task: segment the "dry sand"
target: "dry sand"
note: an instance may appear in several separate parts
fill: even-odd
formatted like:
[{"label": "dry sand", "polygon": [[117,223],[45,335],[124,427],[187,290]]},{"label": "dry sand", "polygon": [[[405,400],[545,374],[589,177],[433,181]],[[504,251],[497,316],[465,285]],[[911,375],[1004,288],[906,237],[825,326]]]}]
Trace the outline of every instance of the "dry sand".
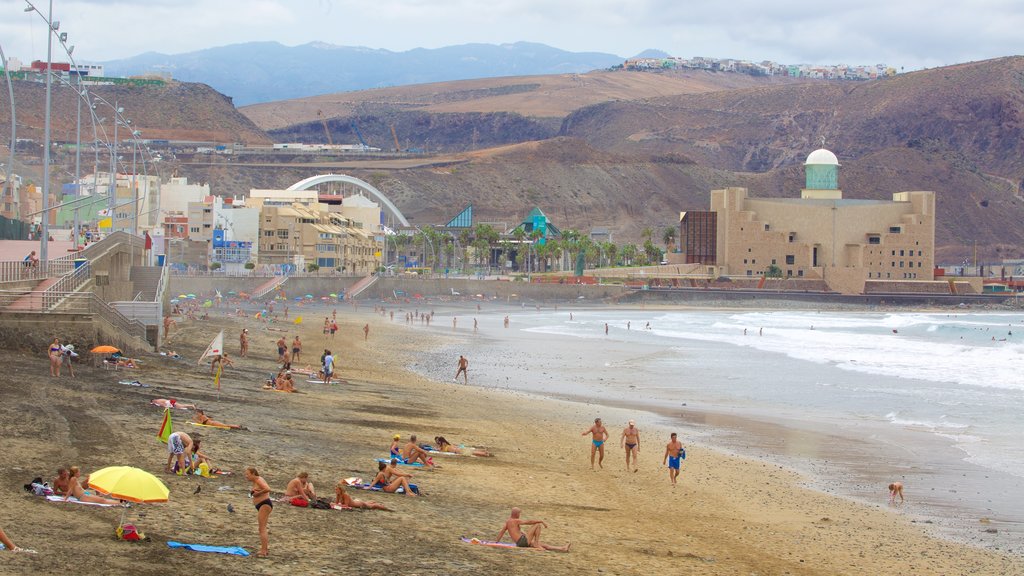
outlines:
[{"label": "dry sand", "polygon": [[[254,321],[220,317],[206,322],[181,321],[169,344],[191,362],[144,355],[142,369],[117,373],[79,364],[76,378],[50,379],[45,353],[9,352],[0,384],[0,437],[2,444],[0,524],[18,545],[38,550],[36,555],[0,553],[0,573],[165,574],[183,573],[542,574],[1024,574],[1022,559],[931,538],[902,516],[802,488],[798,475],[771,464],[732,457],[699,447],[689,447],[679,487],[672,489],[660,464],[665,430],[645,430],[639,473],[625,472],[617,438],[620,427],[632,414],[619,410],[427,381],[404,370],[415,350],[441,345],[445,337],[342,308],[339,336],[328,342],[312,319],[300,328],[307,356],[315,364],[325,344],[338,354],[344,386],[299,383],[304,395],[260,391],[261,382],[274,367],[276,331],[263,331]],[[425,498],[371,493],[396,512],[312,510],[277,504],[271,516],[271,559],[262,560],[167,549],[166,540],[257,549],[256,519],[241,472],[254,465],[278,492],[295,473],[306,470],[322,495],[340,478],[357,475],[369,479],[394,433],[428,439],[439,433],[456,442],[489,447],[495,458],[439,457],[440,469],[414,473]],[[172,490],[169,503],[134,506],[128,515],[153,541],[127,544],[112,537],[121,510],[48,503],[21,490],[37,474],[51,480],[57,467],[71,463],[90,471],[108,465],[133,464],[159,475]],[[162,411],[147,404],[158,397],[198,402],[218,420],[248,425],[249,431],[214,430],[186,425],[187,412],[175,412],[175,429],[203,433],[205,452],[236,475],[212,479],[164,475],[165,448],[155,437]],[[546,520],[545,542],[574,545],[569,554],[483,548],[461,543],[459,535],[493,539],[512,505],[523,507],[525,517]],[[196,367],[194,360],[221,326],[229,352],[237,351],[237,335],[244,325],[253,333],[250,356],[226,371],[219,399],[206,366]],[[603,471],[589,470],[587,439],[579,436],[599,410],[613,435]],[[116,382],[125,377],[142,380],[149,388],[122,386]],[[361,326],[371,323],[370,338],[364,342]],[[297,327],[287,326],[289,343]]]}]

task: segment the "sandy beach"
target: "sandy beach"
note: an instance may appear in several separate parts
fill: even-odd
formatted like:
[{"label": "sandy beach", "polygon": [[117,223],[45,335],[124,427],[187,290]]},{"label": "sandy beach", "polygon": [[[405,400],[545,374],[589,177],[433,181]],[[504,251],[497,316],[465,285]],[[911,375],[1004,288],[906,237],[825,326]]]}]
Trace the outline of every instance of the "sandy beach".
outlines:
[{"label": "sandy beach", "polygon": [[[220,573],[483,574],[539,572],[549,574],[1024,574],[1022,558],[936,539],[902,515],[804,488],[800,475],[769,462],[743,459],[707,447],[688,445],[679,487],[672,489],[660,460],[669,430],[639,419],[643,433],[639,472],[626,471],[618,439],[622,427],[638,411],[432,381],[407,370],[422,351],[450,347],[459,337],[406,326],[398,308],[393,321],[364,308],[338,307],[339,334],[333,340],[321,333],[323,309],[291,312],[307,318],[301,326],[279,323],[268,330],[256,321],[214,314],[208,321],[179,320],[167,347],[183,355],[184,361],[146,354],[138,370],[117,372],[91,367],[87,359],[75,366],[76,378],[51,379],[43,350],[6,350],[7,369],[0,377],[0,431],[5,455],[0,471],[4,495],[0,524],[17,544],[38,554],[0,554],[0,573],[19,574],[49,572],[165,574],[215,571]],[[278,494],[296,473],[307,470],[320,495],[330,495],[337,479],[358,475],[369,480],[395,433],[427,440],[442,434],[455,443],[489,448],[494,458],[439,457],[437,470],[413,472],[424,498],[371,493],[395,512],[315,510],[277,504],[271,516],[270,558],[264,560],[168,549],[167,540],[258,550],[256,518],[242,471],[254,465]],[[112,536],[122,510],[46,502],[21,488],[35,475],[51,480],[59,466],[78,465],[86,472],[122,463],[141,467],[161,477],[171,490],[169,503],[132,506],[127,515],[152,541],[123,543]],[[247,425],[244,431],[197,428],[186,423],[191,412],[174,412],[174,430],[202,434],[204,451],[219,465],[235,474],[209,479],[164,474],[166,450],[156,437],[163,411],[148,404],[153,397],[197,403],[220,421]],[[297,383],[302,395],[261,391],[262,382],[276,367],[275,339],[299,333],[304,343],[304,358],[295,365],[316,364],[325,346],[337,354],[342,385]],[[460,536],[494,539],[512,506],[523,507],[524,517],[545,520],[544,542],[573,545],[569,554],[478,547],[460,542]],[[220,328],[237,365],[225,371],[219,396],[207,365],[197,366],[195,360]],[[599,414],[612,433],[603,470],[589,470],[589,441],[580,435]],[[237,358],[237,337],[243,326],[251,331],[250,358]],[[140,380],[147,388],[117,384],[122,379]],[[364,340],[362,326],[370,323],[369,337]],[[470,378],[482,367],[471,363]]]}]

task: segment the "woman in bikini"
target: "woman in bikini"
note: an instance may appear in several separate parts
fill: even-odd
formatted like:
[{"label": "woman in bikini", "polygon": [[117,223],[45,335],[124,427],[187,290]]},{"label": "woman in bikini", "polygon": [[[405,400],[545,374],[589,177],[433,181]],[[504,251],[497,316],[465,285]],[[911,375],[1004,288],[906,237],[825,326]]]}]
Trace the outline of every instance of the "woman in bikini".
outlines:
[{"label": "woman in bikini", "polygon": [[50,362],[51,377],[60,377],[62,358],[62,352],[60,343],[58,338],[55,337],[48,350],[48,355]]},{"label": "woman in bikini", "polygon": [[258,514],[258,526],[261,545],[260,551],[256,555],[260,557],[266,557],[269,553],[269,543],[268,520],[273,508],[269,486],[254,467],[248,467],[245,471],[246,479],[252,482],[251,494],[253,502]]},{"label": "woman in bikini", "polygon": [[416,496],[410,487],[406,476],[397,476],[389,484],[386,470],[387,466],[384,462],[379,462],[378,465],[379,470],[372,482],[371,486],[378,488],[387,493],[395,493],[397,489],[402,488],[407,496]]},{"label": "woman in bikini", "polygon": [[334,505],[349,508],[378,509],[376,510],[392,511],[382,504],[374,501],[364,501],[352,498],[345,490],[346,485],[343,479],[337,483],[335,490],[336,494]]},{"label": "woman in bikini", "polygon": [[195,408],[196,413],[194,417],[194,421],[195,423],[207,426],[224,428],[235,429],[241,429],[244,427],[240,425],[233,425],[224,423],[214,420],[205,414],[204,410],[199,408]]}]

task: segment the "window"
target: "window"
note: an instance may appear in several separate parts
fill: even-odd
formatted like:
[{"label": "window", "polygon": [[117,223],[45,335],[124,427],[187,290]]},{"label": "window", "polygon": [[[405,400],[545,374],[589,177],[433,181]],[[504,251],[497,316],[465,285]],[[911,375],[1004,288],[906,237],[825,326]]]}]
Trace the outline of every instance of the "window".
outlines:
[{"label": "window", "polygon": [[764,223],[764,231],[769,231],[770,229],[770,225],[766,223],[765,225]]},{"label": "window", "polygon": [[796,233],[790,233],[788,237],[788,241],[792,244],[795,240]]},{"label": "window", "polygon": [[199,232],[199,228],[197,227],[190,227],[190,232],[193,233],[197,233]]},{"label": "window", "polygon": [[289,236],[289,231],[287,230],[282,230],[278,229],[275,235],[279,238],[287,239]]},{"label": "window", "polygon": [[922,251],[920,250],[918,250],[918,254],[917,254],[919,257],[922,256]]},{"label": "window", "polygon": [[803,276],[803,270],[801,269],[799,270],[798,271],[798,276],[801,277]]},{"label": "window", "polygon": [[793,272],[790,268],[788,271],[787,269],[787,275],[788,277],[792,277],[793,276]]},{"label": "window", "polygon": [[791,265],[795,264],[795,256],[793,255],[786,255],[786,263],[787,265]]},{"label": "window", "polygon": [[900,261],[899,263],[899,267],[902,268],[904,267],[904,261]]},{"label": "window", "polygon": [[745,264],[747,264],[748,263],[748,259],[744,259],[743,262]]},{"label": "window", "polygon": [[889,233],[896,234],[897,234],[901,233],[901,227],[899,226],[893,226],[889,228]]},{"label": "window", "polygon": [[771,263],[772,265],[776,265],[777,263],[776,259],[773,258]]},{"label": "window", "polygon": [[896,255],[896,251],[894,250],[892,250],[891,255],[894,256]]},{"label": "window", "polygon": [[746,270],[746,275],[748,276],[752,276],[752,270],[748,270],[750,269]]},{"label": "window", "polygon": [[875,245],[880,244],[880,237],[878,236],[869,236],[868,238],[868,242],[869,244],[873,244]]},{"label": "window", "polygon": [[265,230],[263,235],[265,236],[263,237],[273,237],[274,235],[274,231],[272,230]]},{"label": "window", "polygon": [[905,252],[902,248],[900,251],[899,249],[899,256],[903,257]]}]

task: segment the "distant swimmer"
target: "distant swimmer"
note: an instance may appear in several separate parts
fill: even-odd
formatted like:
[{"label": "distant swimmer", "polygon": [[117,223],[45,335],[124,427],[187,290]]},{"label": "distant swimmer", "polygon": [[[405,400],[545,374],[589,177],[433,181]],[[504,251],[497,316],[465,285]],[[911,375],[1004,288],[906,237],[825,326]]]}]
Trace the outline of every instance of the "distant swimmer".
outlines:
[{"label": "distant swimmer", "polygon": [[609,436],[607,431],[602,422],[601,418],[594,419],[594,425],[582,433],[583,436],[590,434],[592,435],[592,442],[590,459],[591,461],[591,468],[594,469],[595,454],[599,452],[600,456],[598,460],[598,466],[603,468],[604,448],[604,444]]},{"label": "distant swimmer", "polygon": [[604,331],[606,335],[607,335],[609,331],[609,327],[608,323],[605,323],[604,327]]},{"label": "distant swimmer", "polygon": [[639,429],[635,427],[635,421],[629,420],[628,425],[623,431],[621,437],[621,442],[620,447],[625,448],[626,469],[629,470],[631,457],[632,457],[633,469],[634,473],[638,471],[638,454],[640,447],[640,433]]},{"label": "distant swimmer", "polygon": [[682,445],[677,438],[677,433],[673,432],[670,436],[670,441],[667,445],[663,459],[663,465],[667,463],[671,482],[674,487],[677,483],[677,479],[680,472],[680,464],[682,459],[685,459],[685,451]]},{"label": "distant swimmer", "polygon": [[899,496],[901,505],[904,501],[903,486],[901,482],[894,482],[889,484],[888,488],[890,493],[889,504],[891,505],[895,505],[895,499],[897,495]]}]

